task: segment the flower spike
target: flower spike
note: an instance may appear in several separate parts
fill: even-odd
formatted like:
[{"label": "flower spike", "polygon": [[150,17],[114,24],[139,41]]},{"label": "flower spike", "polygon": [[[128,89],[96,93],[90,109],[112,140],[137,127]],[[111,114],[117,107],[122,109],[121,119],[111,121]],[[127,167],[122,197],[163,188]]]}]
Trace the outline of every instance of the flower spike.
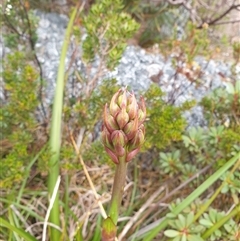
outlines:
[{"label": "flower spike", "polygon": [[119,159],[124,157],[126,162],[130,161],[139,151],[144,141],[145,130],[143,123],[146,118],[146,108],[145,103],[143,97],[140,97],[140,103],[138,104],[135,96],[133,92],[131,93],[127,91],[127,87],[119,90],[113,95],[109,107],[106,103],[104,110],[104,120],[102,134],[102,141],[105,147],[106,151],[113,161],[117,164],[119,163]]}]

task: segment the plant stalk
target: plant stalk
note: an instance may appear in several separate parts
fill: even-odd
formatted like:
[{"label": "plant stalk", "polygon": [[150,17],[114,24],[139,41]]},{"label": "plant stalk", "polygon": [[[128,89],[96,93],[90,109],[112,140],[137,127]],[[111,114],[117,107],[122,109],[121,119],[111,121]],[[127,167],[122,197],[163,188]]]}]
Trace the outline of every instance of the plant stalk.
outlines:
[{"label": "plant stalk", "polygon": [[126,177],[127,171],[127,167],[126,156],[119,158],[119,162],[116,166],[116,168],[114,180],[113,185],[112,194],[108,216],[104,221],[103,219],[102,232],[102,241],[114,241],[117,231],[117,223],[119,214],[119,210],[121,205],[124,188]]},{"label": "plant stalk", "polygon": [[109,216],[112,220],[115,225],[117,225],[117,222],[119,214],[119,210],[121,205],[122,199],[125,183],[127,171],[127,162],[125,161],[125,157],[121,157],[123,158],[120,158],[119,163],[116,167],[115,175],[114,180],[112,192],[112,196],[110,206],[109,212]]}]

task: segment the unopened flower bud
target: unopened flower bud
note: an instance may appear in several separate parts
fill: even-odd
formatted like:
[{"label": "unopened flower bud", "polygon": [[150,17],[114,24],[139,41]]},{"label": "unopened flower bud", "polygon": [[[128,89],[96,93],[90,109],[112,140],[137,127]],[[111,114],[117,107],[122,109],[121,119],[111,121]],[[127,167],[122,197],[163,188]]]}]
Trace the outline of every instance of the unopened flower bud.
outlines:
[{"label": "unopened flower bud", "polygon": [[110,133],[113,131],[118,129],[119,128],[115,120],[108,112],[107,104],[105,105],[104,114],[104,123],[106,127]]},{"label": "unopened flower bud", "polygon": [[146,117],[146,109],[144,99],[141,97],[139,105],[137,102],[134,94],[129,92],[125,89],[120,89],[112,98],[109,109],[106,103],[104,110],[104,121],[102,133],[102,141],[105,147],[106,151],[113,161],[118,165],[120,158],[124,157],[124,160],[129,161],[139,152],[140,148],[144,141],[145,129],[143,123]]},{"label": "unopened flower bud", "polygon": [[132,120],[126,124],[123,130],[126,135],[128,139],[129,140],[130,140],[136,135],[138,128],[138,118],[134,118],[136,119]]},{"label": "unopened flower bud", "polygon": [[142,123],[139,127],[139,129],[141,129],[143,133],[144,137],[145,135],[145,127]]},{"label": "unopened flower bud", "polygon": [[140,97],[140,101],[138,113],[139,125],[140,125],[145,121],[146,117],[146,109],[145,102],[143,98],[144,97]]},{"label": "unopened flower bud", "polygon": [[107,153],[114,163],[118,164],[119,162],[118,158],[114,152],[105,146],[105,149]]},{"label": "unopened flower bud", "polygon": [[125,145],[127,144],[127,140],[128,141],[126,136],[123,131],[119,130],[114,131],[111,135],[111,139],[114,147],[115,153],[116,151],[117,156],[124,156],[125,154]]},{"label": "unopened flower bud", "polygon": [[138,153],[140,150],[140,148],[137,148],[133,150],[127,154],[126,162],[128,162],[134,158]]},{"label": "unopened flower bud", "polygon": [[113,149],[112,141],[111,140],[111,136],[107,128],[104,126],[101,134],[102,138],[102,141],[105,146],[111,149]]},{"label": "unopened flower bud", "polygon": [[126,124],[128,123],[129,119],[129,117],[126,111],[126,107],[123,107],[118,114],[116,118],[116,120],[120,129],[123,129]]},{"label": "unopened flower bud", "polygon": [[138,129],[137,133],[136,134],[132,140],[130,141],[129,146],[129,150],[131,150],[135,149],[139,147],[141,147],[141,146],[144,142],[144,131],[142,129]]},{"label": "unopened flower bud", "polygon": [[134,119],[137,115],[137,113],[138,107],[136,99],[134,94],[131,94],[129,98],[129,103],[127,107],[127,110],[129,117],[130,120]]},{"label": "unopened flower bud", "polygon": [[121,90],[120,90],[116,93],[115,93],[111,100],[109,110],[110,108],[110,114],[115,118],[119,112],[120,111],[120,107],[118,106],[117,102],[119,95],[119,94]]},{"label": "unopened flower bud", "polygon": [[118,99],[118,105],[121,107],[119,108],[123,108],[127,106],[127,96],[126,89],[122,90],[120,90],[120,91]]}]

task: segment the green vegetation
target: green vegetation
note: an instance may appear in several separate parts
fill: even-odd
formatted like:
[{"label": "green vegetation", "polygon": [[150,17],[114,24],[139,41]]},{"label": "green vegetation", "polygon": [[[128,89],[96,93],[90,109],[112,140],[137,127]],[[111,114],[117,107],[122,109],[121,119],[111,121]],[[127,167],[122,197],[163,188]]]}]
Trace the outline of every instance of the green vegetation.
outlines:
[{"label": "green vegetation", "polygon": [[[36,32],[37,21],[32,12],[32,7],[36,8],[36,2],[12,0],[13,10],[5,11],[5,4],[0,13],[4,29],[4,42],[11,50],[2,63],[3,93],[5,98],[1,104],[0,121],[1,133],[0,142],[1,146],[0,179],[1,196],[0,201],[0,239],[10,241],[31,240],[87,240],[100,241],[102,228],[112,230],[112,223],[105,210],[109,203],[115,165],[106,153],[100,136],[104,105],[109,102],[119,88],[114,80],[98,81],[105,68],[113,69],[121,58],[129,39],[133,37],[145,21],[149,28],[140,35],[140,45],[148,45],[156,42],[166,58],[173,53],[179,53],[171,58],[178,74],[184,74],[191,83],[201,86],[203,69],[194,62],[195,56],[202,55],[208,60],[215,57],[217,50],[212,44],[208,33],[211,23],[199,26],[190,22],[186,27],[185,39],[179,41],[173,22],[171,36],[156,35],[155,31],[176,13],[178,6],[169,4],[161,4],[154,7],[145,5],[142,1],[119,1],[104,0],[85,6],[76,5],[69,13],[70,19],[60,61],[54,104],[47,110],[43,109],[44,84],[39,63],[35,54]],[[240,241],[240,199],[240,80],[236,79],[234,72],[240,45],[236,42],[232,46],[233,52],[233,67],[232,80],[225,84],[226,88],[221,87],[212,91],[199,103],[203,108],[207,126],[189,128],[183,116],[184,112],[196,105],[195,101],[186,102],[179,106],[173,105],[176,95],[166,103],[163,93],[157,84],[152,84],[146,92],[142,93],[147,108],[145,142],[140,152],[128,166],[126,191],[124,191],[122,205],[118,209],[119,219],[114,212],[114,229],[118,218],[117,231],[118,240],[131,240],[214,241],[225,240]],[[75,35],[75,41],[80,41],[82,24],[88,34],[83,43],[83,59],[86,69],[90,69],[95,57],[99,58],[100,64],[96,74],[86,76],[76,71],[70,75],[76,75],[82,87],[77,97],[69,99],[64,87],[70,73],[66,71],[71,66],[65,66],[65,56],[71,35]],[[181,68],[176,64],[180,62],[185,64],[186,68]],[[46,1],[43,8],[51,9]],[[49,119],[45,113],[50,113]]]}]

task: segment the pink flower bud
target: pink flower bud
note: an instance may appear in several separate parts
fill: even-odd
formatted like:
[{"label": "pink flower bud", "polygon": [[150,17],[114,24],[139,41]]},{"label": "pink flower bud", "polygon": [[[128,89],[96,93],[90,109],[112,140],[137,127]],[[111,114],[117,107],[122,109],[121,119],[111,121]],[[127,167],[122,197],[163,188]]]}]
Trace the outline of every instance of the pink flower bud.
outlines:
[{"label": "pink flower bud", "polygon": [[123,131],[119,130],[114,131],[111,135],[111,138],[114,148],[116,155],[120,157],[125,155],[125,145],[127,144],[127,140],[128,141],[126,136]]},{"label": "pink flower bud", "polygon": [[123,130],[126,135],[128,139],[129,140],[130,140],[136,135],[138,128],[138,120],[136,117],[135,119],[128,122],[125,126]]},{"label": "pink flower bud", "polygon": [[114,149],[114,153],[117,155],[115,156],[122,157],[125,155],[126,151],[124,147],[120,146],[115,146]]},{"label": "pink flower bud", "polygon": [[126,162],[128,162],[134,158],[138,153],[140,149],[141,148],[137,148],[127,154]]},{"label": "pink flower bud", "polygon": [[118,158],[115,154],[115,153],[105,146],[105,149],[107,153],[110,157],[114,163],[118,164],[119,162]]},{"label": "pink flower bud", "polygon": [[107,104],[105,105],[104,114],[104,123],[106,127],[110,133],[114,131],[115,130],[119,129],[119,128],[115,120],[108,112]]},{"label": "pink flower bud", "polygon": [[145,135],[145,127],[142,123],[139,127],[139,129],[141,129],[143,133],[144,137]]},{"label": "pink flower bud", "polygon": [[120,93],[118,99],[118,105],[121,107],[119,108],[123,108],[127,106],[127,98],[126,87],[124,90],[120,90]]},{"label": "pink flower bud", "polygon": [[137,133],[131,141],[130,140],[129,146],[129,150],[131,150],[135,149],[139,147],[141,147],[141,146],[144,142],[144,131],[142,129],[138,129]]},{"label": "pink flower bud", "polygon": [[102,133],[102,141],[108,154],[117,165],[120,157],[126,157],[127,162],[137,155],[144,141],[145,129],[143,123],[146,118],[146,109],[145,102],[142,96],[138,105],[134,93],[129,93],[126,88],[121,89],[112,97],[109,109],[106,103],[104,110],[104,123]]},{"label": "pink flower bud", "polygon": [[113,149],[113,146],[111,140],[111,136],[109,132],[105,126],[103,126],[103,129],[101,135],[103,144],[107,147],[111,149]]},{"label": "pink flower bud", "polygon": [[137,115],[138,105],[134,94],[130,94],[128,101],[129,99],[129,103],[127,107],[127,110],[130,120],[135,118]]},{"label": "pink flower bud", "polygon": [[124,156],[125,154],[125,145],[127,144],[127,140],[128,141],[126,136],[123,131],[119,130],[114,131],[111,135],[111,139],[114,147],[115,152],[117,156]]},{"label": "pink flower bud", "polygon": [[110,114],[115,118],[119,112],[120,111],[120,107],[118,106],[117,102],[119,95],[119,94],[121,90],[119,90],[119,91],[115,93],[111,100],[109,110],[110,108]]},{"label": "pink flower bud", "polygon": [[111,136],[111,140],[114,146],[118,145],[123,146],[125,146],[126,145],[128,140],[125,134],[122,130],[116,130],[112,132]]},{"label": "pink flower bud", "polygon": [[144,97],[140,97],[140,101],[138,113],[139,125],[140,125],[145,121],[146,117],[146,109],[145,102],[143,98]]},{"label": "pink flower bud", "polygon": [[126,111],[126,107],[123,107],[118,114],[116,118],[118,125],[120,129],[123,129],[126,124],[128,123],[129,119],[129,117]]}]

